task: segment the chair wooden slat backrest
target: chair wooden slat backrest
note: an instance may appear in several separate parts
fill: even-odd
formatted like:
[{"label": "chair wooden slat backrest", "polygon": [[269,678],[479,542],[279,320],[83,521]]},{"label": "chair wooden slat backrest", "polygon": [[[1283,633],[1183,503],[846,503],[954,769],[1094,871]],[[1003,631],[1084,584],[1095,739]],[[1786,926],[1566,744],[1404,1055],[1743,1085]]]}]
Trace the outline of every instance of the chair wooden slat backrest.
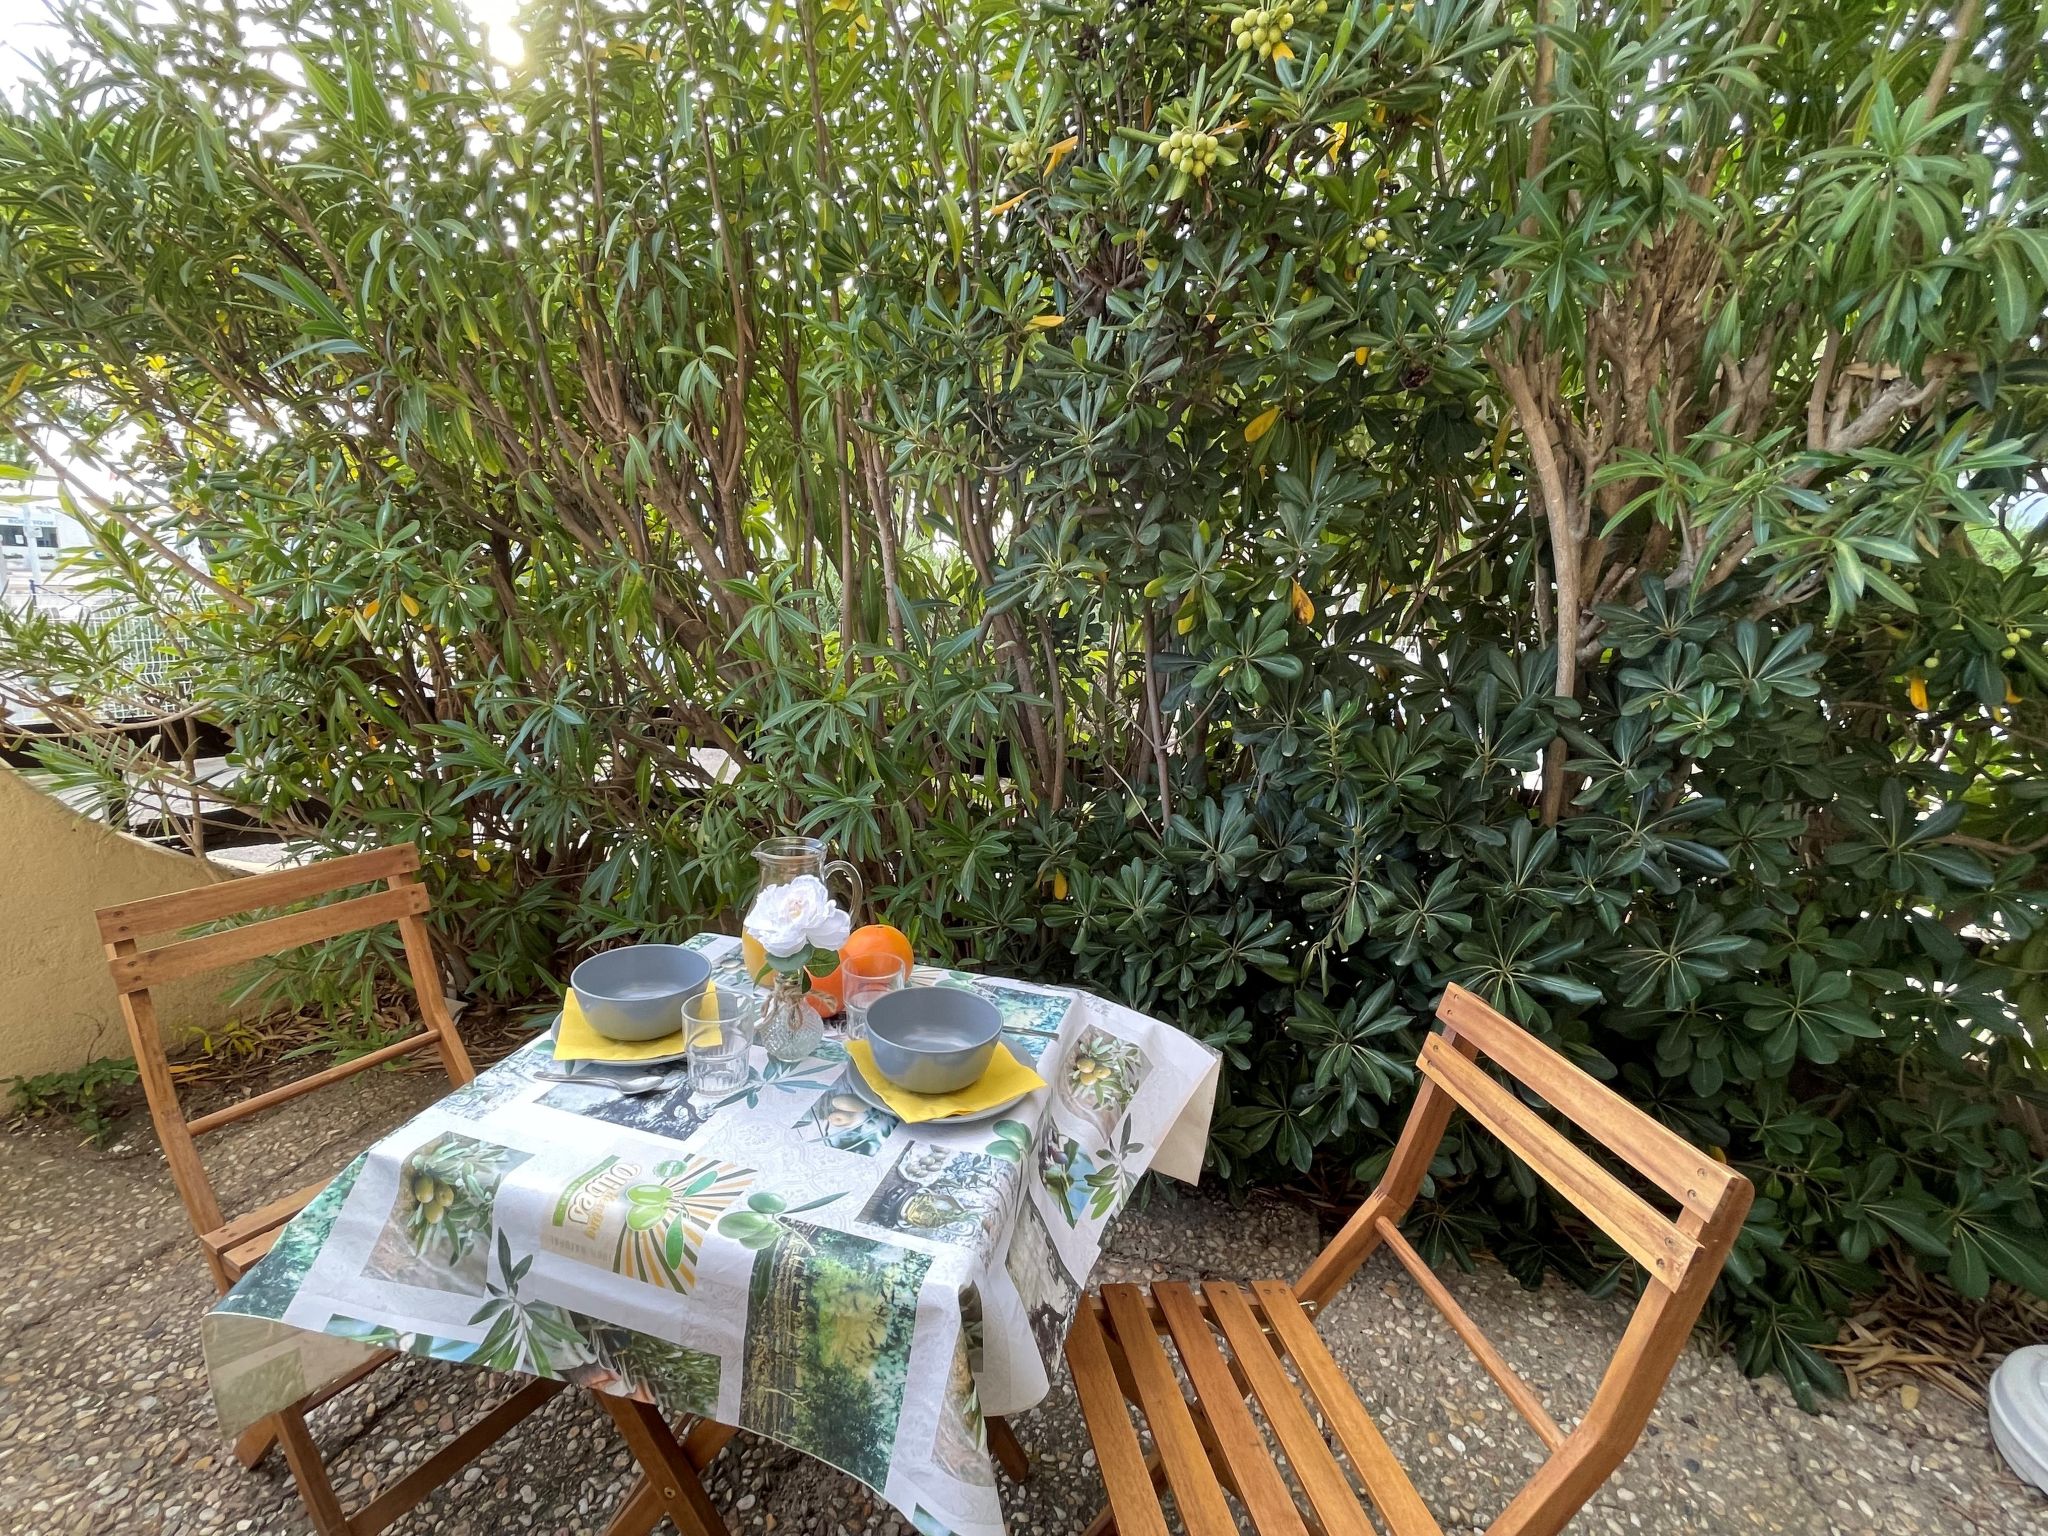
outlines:
[{"label": "chair wooden slat backrest", "polygon": [[[1293,1287],[1305,1308],[1324,1307],[1375,1250],[1389,1248],[1552,1452],[1489,1529],[1489,1536],[1551,1536],[1579,1509],[1635,1444],[1718,1276],[1752,1202],[1753,1188],[1741,1174],[1701,1152],[1460,987],[1450,986],[1437,1009],[1444,1030],[1426,1041],[1418,1062],[1422,1077],[1419,1092],[1381,1183]],[[1493,1347],[1399,1231],[1454,1113],[1461,1109],[1486,1128],[1639,1264],[1647,1277],[1639,1302],[1585,1414],[1568,1434],[1558,1426],[1535,1392]],[[1668,1216],[1626,1184],[1486,1069],[1487,1061],[1672,1200],[1677,1212]]]},{"label": "chair wooden slat backrest", "polygon": [[[255,1223],[273,1208],[227,1223],[197,1150],[196,1138],[405,1054],[434,1048],[453,1084],[467,1084],[476,1075],[445,1004],[427,916],[431,899],[416,878],[421,862],[416,846],[403,844],[105,908],[95,914],[149,1108],[178,1193],[222,1291],[230,1287],[236,1270],[224,1257],[230,1247],[260,1235]],[[167,1059],[152,987],[394,922],[401,937],[422,1029],[399,1041],[193,1119],[186,1118]],[[144,949],[147,939],[372,883],[384,887],[378,891]]]}]

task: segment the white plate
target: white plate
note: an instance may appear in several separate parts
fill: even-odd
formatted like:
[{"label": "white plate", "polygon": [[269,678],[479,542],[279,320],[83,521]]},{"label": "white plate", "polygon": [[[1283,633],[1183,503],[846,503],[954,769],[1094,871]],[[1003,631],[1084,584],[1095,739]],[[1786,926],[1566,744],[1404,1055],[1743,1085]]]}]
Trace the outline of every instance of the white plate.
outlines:
[{"label": "white plate", "polygon": [[[917,1122],[902,1122],[913,1129],[925,1126],[961,1126],[974,1124],[993,1117],[1013,1108],[1035,1090],[1026,1091],[982,1110]],[[871,1107],[886,1113],[895,1113],[866,1080],[857,1065],[848,1061],[846,1074],[853,1092]],[[1019,1061],[1029,1066],[1028,1057],[1018,1056]]]},{"label": "white plate", "polygon": [[[632,1061],[611,1062],[595,1061],[556,1061],[556,1065],[565,1070],[600,1069],[592,1074],[594,1080],[601,1075],[602,1069],[620,1069],[631,1072],[646,1068],[682,1063],[688,1054],[686,1049],[663,1055],[640,1058]],[[551,1056],[560,1026],[560,1017],[558,1014],[548,1033]]]}]

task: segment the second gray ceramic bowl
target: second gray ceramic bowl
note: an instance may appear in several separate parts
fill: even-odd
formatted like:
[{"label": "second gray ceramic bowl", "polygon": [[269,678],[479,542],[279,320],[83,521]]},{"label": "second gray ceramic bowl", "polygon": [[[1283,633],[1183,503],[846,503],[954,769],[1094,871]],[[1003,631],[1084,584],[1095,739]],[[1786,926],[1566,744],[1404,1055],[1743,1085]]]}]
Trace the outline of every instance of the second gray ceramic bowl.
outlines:
[{"label": "second gray ceramic bowl", "polygon": [[869,1045],[877,1067],[891,1082],[917,1094],[941,1094],[957,1091],[979,1080],[992,1057],[1002,1022],[996,1006],[977,994],[953,987],[910,987],[878,996],[869,1006],[867,1024]]},{"label": "second gray ceramic bowl", "polygon": [[711,965],[701,954],[678,945],[642,944],[606,951],[582,961],[572,973],[571,986],[591,1027],[609,1039],[634,1042],[656,1039],[680,1031],[682,1003],[702,990],[710,978]]}]

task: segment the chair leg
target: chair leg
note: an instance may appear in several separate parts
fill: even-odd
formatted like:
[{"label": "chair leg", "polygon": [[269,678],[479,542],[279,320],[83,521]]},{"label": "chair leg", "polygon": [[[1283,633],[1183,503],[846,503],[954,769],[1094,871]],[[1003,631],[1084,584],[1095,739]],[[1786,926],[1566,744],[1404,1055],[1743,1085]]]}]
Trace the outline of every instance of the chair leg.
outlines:
[{"label": "chair leg", "polygon": [[[616,1510],[604,1530],[603,1536],[648,1536],[664,1517],[664,1510],[646,1471],[641,1470],[626,1498]],[[701,1473],[738,1432],[737,1428],[707,1419],[699,1419],[682,1439],[682,1449],[691,1467]]]},{"label": "chair leg", "polygon": [[[705,1491],[690,1458],[654,1406],[599,1391],[598,1398],[612,1418],[649,1481],[649,1489],[657,1509],[671,1519],[682,1536],[730,1536],[729,1528]],[[620,1529],[620,1519],[639,1502],[638,1489],[612,1525]]]},{"label": "chair leg", "polygon": [[350,1524],[329,1479],[323,1459],[307,1427],[303,1412],[295,1407],[283,1410],[270,1420],[309,1517],[319,1536],[350,1536]]},{"label": "chair leg", "polygon": [[1018,1441],[1005,1418],[991,1415],[984,1421],[990,1447],[1004,1471],[1014,1482],[1028,1481],[1032,1473],[1029,1457]]},{"label": "chair leg", "polygon": [[602,1536],[647,1536],[663,1518],[661,1504],[647,1475],[643,1471],[637,1478],[627,1498],[620,1504],[603,1530]]},{"label": "chair leg", "polygon": [[277,1444],[279,1437],[275,1424],[270,1420],[263,1420],[243,1432],[235,1441],[234,1452],[242,1467],[253,1470],[264,1460],[271,1448]]}]

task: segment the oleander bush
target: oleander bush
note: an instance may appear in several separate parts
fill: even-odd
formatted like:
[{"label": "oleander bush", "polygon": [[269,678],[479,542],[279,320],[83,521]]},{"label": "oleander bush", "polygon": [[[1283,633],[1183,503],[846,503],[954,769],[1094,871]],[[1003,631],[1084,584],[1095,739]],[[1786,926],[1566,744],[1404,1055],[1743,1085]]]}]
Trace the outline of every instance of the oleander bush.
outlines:
[{"label": "oleander bush", "polygon": [[[1413,1086],[1409,1064],[1446,981],[1476,989],[1760,1186],[1721,1300],[1745,1366],[1825,1391],[1836,1319],[1906,1256],[1977,1296],[1999,1281],[2048,1295],[2043,1046],[2048,1037],[2048,537],[2044,57],[2027,5],[1413,3],[767,0],[736,8],[538,1],[489,34],[449,3],[73,6],[73,46],[0,122],[0,417],[98,535],[84,564],[102,619],[0,618],[0,688],[73,728],[43,764],[63,783],[188,788],[189,764],[94,726],[109,706],[234,730],[235,810],[315,845],[421,841],[458,984],[487,999],[534,999],[588,945],[730,921],[759,835],[801,827],[865,866],[878,910],[933,956],[1076,982],[1185,1024],[1228,1058],[1211,1159],[1228,1182],[1313,1179],[1343,1197],[1376,1175]],[[1415,1225],[1431,1254],[1614,1285],[1625,1262],[1488,1141],[1452,1136]],[[265,978],[290,996],[345,1009],[362,970],[334,964]],[[108,615],[152,618],[167,637],[144,657]]]}]

